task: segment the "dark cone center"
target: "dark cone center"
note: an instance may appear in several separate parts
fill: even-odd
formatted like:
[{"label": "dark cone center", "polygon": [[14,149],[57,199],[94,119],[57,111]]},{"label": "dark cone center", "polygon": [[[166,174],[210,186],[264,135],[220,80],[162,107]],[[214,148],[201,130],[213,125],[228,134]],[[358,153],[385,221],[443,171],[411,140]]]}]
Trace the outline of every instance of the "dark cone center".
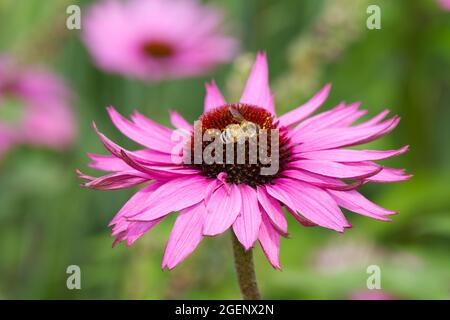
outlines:
[{"label": "dark cone center", "polygon": [[[246,184],[252,187],[267,184],[277,177],[290,158],[285,128],[279,128],[272,115],[263,108],[246,104],[228,104],[214,109],[202,115],[196,125],[188,147],[191,166],[198,169],[207,177],[216,178],[221,173],[225,173],[227,182],[237,184]],[[199,151],[201,151],[201,158],[197,158]]]},{"label": "dark cone center", "polygon": [[163,42],[155,41],[150,41],[152,42],[145,43],[143,46],[143,52],[148,56],[157,59],[161,59],[170,57],[173,55],[174,51],[173,47],[167,43]]}]

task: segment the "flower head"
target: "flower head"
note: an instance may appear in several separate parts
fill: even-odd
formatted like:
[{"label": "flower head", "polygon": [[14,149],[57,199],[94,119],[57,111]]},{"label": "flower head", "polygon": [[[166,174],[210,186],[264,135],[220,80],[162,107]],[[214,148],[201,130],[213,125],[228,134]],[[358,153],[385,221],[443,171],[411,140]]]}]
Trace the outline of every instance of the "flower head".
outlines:
[{"label": "flower head", "polygon": [[199,75],[204,73],[218,64],[229,61],[233,56],[236,50],[236,41],[222,34],[219,28],[222,19],[218,11],[208,6],[202,5],[195,0],[130,0],[126,2],[115,0],[106,0],[93,6],[88,13],[84,26],[84,40],[97,65],[110,72],[117,73],[144,80],[153,80],[157,81],[169,78],[179,78]]},{"label": "flower head", "polygon": [[327,112],[311,115],[326,101],[331,85],[326,86],[305,104],[281,116],[275,114],[273,95],[270,90],[266,55],[259,52],[239,103],[227,103],[214,82],[206,85],[204,113],[193,126],[175,112],[171,112],[171,121],[177,131],[160,125],[135,112],[128,121],[109,106],[108,111],[112,121],[121,132],[145,148],[135,151],[128,151],[114,143],[96,129],[99,136],[110,155],[90,155],[90,167],[109,172],[104,176],[97,178],[80,173],[80,177],[86,179],[85,187],[103,190],[126,188],[146,183],[123,207],[111,222],[116,242],[126,241],[129,246],[173,211],[180,211],[167,244],[162,266],[171,269],[190,254],[205,236],[215,236],[231,228],[246,250],[250,249],[259,241],[269,261],[275,268],[279,268],[280,236],[288,235],[287,224],[283,211],[283,206],[304,226],[320,226],[341,232],[350,225],[341,211],[341,207],[378,220],[389,221],[389,216],[395,213],[371,202],[355,190],[363,184],[374,182],[391,182],[407,180],[410,176],[404,174],[404,170],[384,167],[374,162],[404,153],[408,147],[388,151],[354,150],[348,147],[370,142],[392,131],[400,120],[397,116],[385,120],[388,110],[366,121],[354,125],[367,111],[358,109],[359,103],[347,105],[342,103]]},{"label": "flower head", "polygon": [[65,148],[72,143],[75,135],[75,121],[70,104],[70,93],[61,78],[41,68],[21,68],[9,57],[0,57],[0,115],[0,154],[16,144],[23,144],[42,145],[57,149]]}]

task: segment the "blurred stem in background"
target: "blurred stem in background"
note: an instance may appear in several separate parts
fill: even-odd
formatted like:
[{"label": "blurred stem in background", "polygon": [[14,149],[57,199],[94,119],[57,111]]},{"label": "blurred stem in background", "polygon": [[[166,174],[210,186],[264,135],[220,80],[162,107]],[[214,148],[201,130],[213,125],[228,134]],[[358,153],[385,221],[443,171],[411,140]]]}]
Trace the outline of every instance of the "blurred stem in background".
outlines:
[{"label": "blurred stem in background", "polygon": [[400,115],[403,115],[403,122],[406,127],[404,134],[399,138],[403,141],[408,141],[413,147],[414,157],[409,157],[413,162],[414,168],[421,169],[426,169],[433,165],[437,165],[436,160],[436,155],[433,149],[433,142],[431,136],[434,130],[433,125],[434,119],[438,118],[437,112],[438,106],[438,88],[431,82],[427,81],[431,75],[430,73],[432,69],[425,54],[428,48],[426,35],[432,31],[433,25],[433,18],[428,14],[424,4],[418,1],[413,1],[404,8],[404,14],[410,18],[413,23],[405,29],[400,32],[398,42],[401,59],[403,63],[401,82],[398,93],[399,101]]},{"label": "blurred stem in background", "polygon": [[319,88],[325,68],[331,63],[336,62],[349,46],[359,38],[364,30],[363,26],[365,25],[363,20],[365,11],[368,4],[368,0],[343,0],[339,1],[331,0],[326,0],[323,4],[322,10],[310,27],[308,32],[301,32],[293,42],[288,46],[288,60],[289,64],[288,71],[284,74],[280,76],[274,86],[278,103],[277,112],[283,112],[287,111],[286,106],[301,101],[312,92]]},{"label": "blurred stem in background", "polygon": [[255,53],[244,53],[236,58],[231,70],[226,80],[226,84],[227,94],[226,96],[228,101],[239,101],[240,97],[242,93],[242,88],[244,88],[246,80],[251,69],[253,63],[255,59]]},{"label": "blurred stem in background", "polygon": [[[34,22],[32,28],[25,28],[15,31],[25,33],[20,37],[11,38],[11,45],[8,51],[13,54],[18,61],[24,63],[37,63],[50,60],[59,53],[63,46],[67,37],[68,33],[66,26],[66,9],[69,5],[78,4],[77,0],[62,0],[49,6],[43,6],[38,2],[31,3],[24,2],[15,10],[22,10],[29,15],[33,15],[33,19],[29,19],[28,23]],[[6,7],[15,5],[12,3],[6,3]],[[40,6],[40,8],[33,8],[33,6]],[[10,28],[15,28],[12,24]],[[6,15],[7,10],[3,11]]]}]

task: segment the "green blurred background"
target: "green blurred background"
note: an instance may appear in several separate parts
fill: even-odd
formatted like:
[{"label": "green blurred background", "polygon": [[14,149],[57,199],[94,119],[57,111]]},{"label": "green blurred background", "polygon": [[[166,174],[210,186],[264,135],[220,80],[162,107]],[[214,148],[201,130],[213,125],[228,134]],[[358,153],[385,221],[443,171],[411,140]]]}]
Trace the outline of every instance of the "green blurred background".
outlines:
[{"label": "green blurred background", "polygon": [[[152,85],[104,73],[95,67],[81,41],[79,31],[65,29],[66,7],[71,4],[89,5],[90,1],[0,0],[0,53],[12,54],[29,63],[47,65],[66,79],[76,96],[74,106],[79,124],[79,136],[74,146],[65,153],[31,147],[21,147],[9,153],[0,163],[0,299],[123,299],[232,299],[240,298],[233,267],[231,244],[228,234],[204,240],[193,254],[173,271],[161,271],[162,254],[175,216],[168,218],[128,249],[123,244],[114,249],[107,224],[134,190],[100,192],[80,188],[75,168],[85,169],[87,152],[105,153],[90,125],[94,119],[104,133],[127,148],[135,146],[115,130],[104,109],[110,103],[125,115],[136,108],[157,121],[169,126],[167,110],[175,109],[193,122],[202,112],[205,81],[214,77],[228,97],[237,98],[257,49],[267,50],[269,58],[272,88],[276,93],[277,111],[282,114],[309,99],[324,83],[333,82],[333,89],[324,111],[343,100],[349,103],[360,100],[371,116],[388,107],[403,119],[394,133],[371,145],[378,148],[393,149],[409,143],[410,153],[385,163],[397,167],[404,167],[415,176],[407,183],[364,186],[362,192],[384,207],[400,211],[392,223],[379,222],[348,213],[348,218],[353,227],[342,234],[319,228],[305,228],[289,217],[291,239],[281,239],[282,272],[271,269],[258,245],[255,251],[257,274],[264,299],[347,299],[366,288],[368,265],[379,265],[382,273],[381,285],[384,292],[401,299],[450,299],[450,12],[442,11],[434,0],[405,1],[325,0],[246,0],[208,1],[224,8],[229,29],[241,40],[241,54],[232,64],[220,67],[206,77],[173,81]],[[382,30],[367,30],[368,4],[378,4],[382,11]],[[81,267],[81,290],[68,290],[66,269],[70,264]]]}]

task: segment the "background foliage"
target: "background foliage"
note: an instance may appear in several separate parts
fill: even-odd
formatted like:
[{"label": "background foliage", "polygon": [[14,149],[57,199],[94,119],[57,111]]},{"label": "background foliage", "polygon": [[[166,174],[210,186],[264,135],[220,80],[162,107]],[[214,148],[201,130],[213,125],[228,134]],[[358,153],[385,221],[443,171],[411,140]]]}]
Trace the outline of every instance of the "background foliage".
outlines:
[{"label": "background foliage", "polygon": [[[372,1],[382,8],[382,29],[371,31],[366,28],[366,0],[283,0],[246,0],[208,1],[224,7],[231,31],[241,39],[242,54],[233,65],[223,66],[207,77],[175,81],[152,85],[104,73],[95,68],[80,40],[79,32],[65,29],[66,7],[70,4],[88,5],[89,1],[0,0],[0,53],[13,53],[24,62],[44,64],[63,75],[76,95],[75,107],[79,124],[79,134],[75,147],[64,153],[30,147],[17,148],[0,161],[0,298],[137,299],[186,298],[238,298],[229,234],[203,241],[196,252],[172,272],[161,271],[160,265],[165,244],[174,218],[167,219],[130,248],[123,246],[113,249],[107,224],[134,190],[97,192],[80,188],[74,171],[87,163],[86,152],[104,152],[90,125],[94,119],[103,132],[122,145],[132,147],[131,143],[119,134],[107,118],[105,106],[112,104],[125,114],[136,108],[156,120],[168,126],[167,109],[177,109],[189,120],[195,120],[202,111],[205,81],[214,77],[230,98],[238,96],[255,51],[259,49],[268,50],[272,87],[277,93],[277,112],[284,112],[304,102],[324,83],[333,82],[333,89],[325,110],[344,100],[349,103],[360,100],[372,115],[387,107],[403,118],[399,128],[376,144],[378,148],[392,149],[410,143],[411,152],[387,163],[392,166],[405,167],[416,176],[409,182],[391,185],[365,186],[363,192],[385,207],[401,211],[393,223],[385,223],[350,214],[346,215],[353,227],[342,235],[325,229],[301,227],[290,218],[290,239],[282,239],[281,259],[284,271],[273,271],[259,248],[255,249],[257,273],[264,297],[271,299],[346,299],[366,287],[366,266],[374,264],[382,268],[382,290],[399,298],[446,299],[450,298],[450,147],[449,143],[450,131],[450,12],[442,11],[433,0],[401,1]],[[80,265],[82,272],[82,289],[70,291],[66,287],[66,267],[71,264]]]}]

